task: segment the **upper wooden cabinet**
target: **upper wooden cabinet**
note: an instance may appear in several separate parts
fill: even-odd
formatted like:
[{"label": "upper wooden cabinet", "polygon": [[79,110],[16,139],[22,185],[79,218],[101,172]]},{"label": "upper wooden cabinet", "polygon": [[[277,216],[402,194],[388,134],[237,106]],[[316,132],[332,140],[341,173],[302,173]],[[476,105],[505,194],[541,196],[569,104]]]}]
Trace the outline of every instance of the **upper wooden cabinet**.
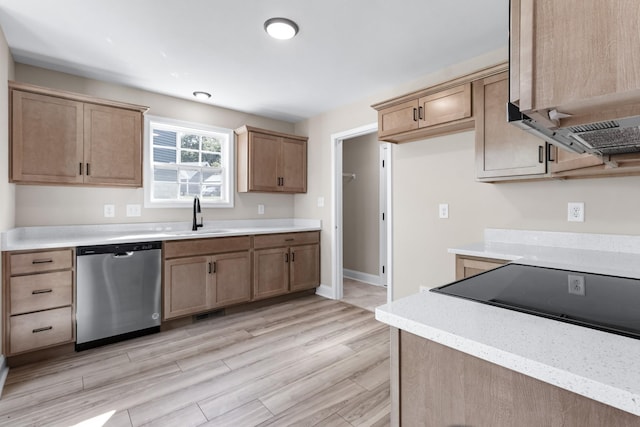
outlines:
[{"label": "upper wooden cabinet", "polygon": [[142,114],[148,107],[119,103],[10,81],[11,110],[10,180],[15,183],[119,186],[142,187]]},{"label": "upper wooden cabinet", "polygon": [[466,83],[444,90],[412,94],[377,104],[373,106],[378,112],[378,136],[380,140],[397,143],[410,141],[474,128],[473,123],[471,105],[471,83]]},{"label": "upper wooden cabinet", "polygon": [[307,185],[307,138],[299,136],[280,133],[246,126],[235,130],[237,137],[237,192],[270,192],[305,193]]},{"label": "upper wooden cabinet", "polygon": [[542,140],[512,125],[507,122],[508,78],[508,73],[504,72],[497,75],[474,81],[474,103],[476,134],[476,175],[478,179],[491,181],[495,178],[514,177],[538,177],[547,173],[547,144]]},{"label": "upper wooden cabinet", "polygon": [[640,51],[638,47],[638,17],[640,13],[640,3],[636,0],[603,1],[599,0],[511,0],[510,45],[511,101],[519,105],[521,111],[540,121],[549,120],[548,111],[553,109],[573,116],[555,123],[563,127],[640,114]]}]

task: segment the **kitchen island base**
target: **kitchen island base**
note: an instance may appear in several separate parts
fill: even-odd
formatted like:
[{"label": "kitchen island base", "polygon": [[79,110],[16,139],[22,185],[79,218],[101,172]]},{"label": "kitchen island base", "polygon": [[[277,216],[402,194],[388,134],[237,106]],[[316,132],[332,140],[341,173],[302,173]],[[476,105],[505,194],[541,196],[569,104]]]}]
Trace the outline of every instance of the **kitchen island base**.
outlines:
[{"label": "kitchen island base", "polygon": [[608,426],[628,427],[640,425],[640,417],[483,360],[435,342],[392,327],[391,332],[391,373],[392,425],[415,426],[419,425],[440,426],[462,425],[469,426],[556,426],[571,427]]}]

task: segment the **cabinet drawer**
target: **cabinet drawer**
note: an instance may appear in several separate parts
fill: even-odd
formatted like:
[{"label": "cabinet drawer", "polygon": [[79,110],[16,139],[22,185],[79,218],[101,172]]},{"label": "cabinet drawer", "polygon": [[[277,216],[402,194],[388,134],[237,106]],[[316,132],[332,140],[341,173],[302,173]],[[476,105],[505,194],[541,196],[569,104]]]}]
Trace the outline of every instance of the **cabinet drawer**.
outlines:
[{"label": "cabinet drawer", "polygon": [[72,291],[73,275],[71,271],[56,272],[15,277],[10,278],[10,314],[13,315],[59,307],[72,304]]},{"label": "cabinet drawer", "polygon": [[72,268],[73,264],[73,249],[64,249],[62,250],[57,250],[37,252],[21,253],[14,253],[10,255],[10,275],[16,275],[52,271]]},{"label": "cabinet drawer", "polygon": [[295,245],[319,243],[320,239],[320,235],[318,231],[314,231],[312,232],[289,233],[262,235],[254,236],[254,248],[256,249],[272,247],[281,247]]},{"label": "cabinet drawer", "polygon": [[71,307],[64,307],[62,308],[15,316],[10,317],[10,334],[9,353],[14,354],[19,353],[35,349],[73,341],[72,314]]},{"label": "cabinet drawer", "polygon": [[239,236],[237,237],[227,237],[183,240],[179,241],[169,241],[164,243],[163,251],[165,259],[180,257],[215,254],[219,253],[238,252],[250,249],[250,236]]}]

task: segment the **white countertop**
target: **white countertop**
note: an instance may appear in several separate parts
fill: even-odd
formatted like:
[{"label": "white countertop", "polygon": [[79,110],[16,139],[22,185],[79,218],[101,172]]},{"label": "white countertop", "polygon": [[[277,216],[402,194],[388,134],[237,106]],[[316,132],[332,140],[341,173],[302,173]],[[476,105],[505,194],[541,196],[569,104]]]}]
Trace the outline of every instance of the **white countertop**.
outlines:
[{"label": "white countertop", "polygon": [[[395,327],[562,388],[640,416],[640,365],[637,361],[640,354],[640,340],[444,295],[424,291],[376,308],[376,319]],[[630,277],[640,278],[640,238],[636,236],[616,236],[570,233],[556,233],[487,229],[484,242],[451,249],[450,253],[509,260],[524,264]]]},{"label": "white countertop", "polygon": [[2,233],[0,237],[0,247],[1,251],[26,250],[111,244],[131,242],[161,241],[211,237],[221,237],[321,230],[321,221],[305,219],[266,219],[264,220],[243,220],[205,221],[204,226],[196,231],[191,230],[192,222],[142,223],[97,225],[59,226],[25,227],[15,228]]}]

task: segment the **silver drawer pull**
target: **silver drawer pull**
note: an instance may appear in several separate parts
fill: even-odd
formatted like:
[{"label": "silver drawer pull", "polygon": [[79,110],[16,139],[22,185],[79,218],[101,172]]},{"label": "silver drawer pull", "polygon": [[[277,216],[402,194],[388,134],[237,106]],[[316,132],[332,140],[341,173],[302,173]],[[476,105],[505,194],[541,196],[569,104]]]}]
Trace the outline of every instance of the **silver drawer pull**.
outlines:
[{"label": "silver drawer pull", "polygon": [[52,291],[52,289],[39,289],[41,290],[36,290],[32,291],[32,295],[48,293],[51,293]]},{"label": "silver drawer pull", "polygon": [[39,264],[52,263],[53,261],[52,257],[47,259],[37,259],[32,261],[32,264]]},{"label": "silver drawer pull", "polygon": [[32,330],[32,333],[37,333],[46,331],[54,329],[53,328],[53,326],[46,326],[48,327],[44,327],[35,329]]}]

